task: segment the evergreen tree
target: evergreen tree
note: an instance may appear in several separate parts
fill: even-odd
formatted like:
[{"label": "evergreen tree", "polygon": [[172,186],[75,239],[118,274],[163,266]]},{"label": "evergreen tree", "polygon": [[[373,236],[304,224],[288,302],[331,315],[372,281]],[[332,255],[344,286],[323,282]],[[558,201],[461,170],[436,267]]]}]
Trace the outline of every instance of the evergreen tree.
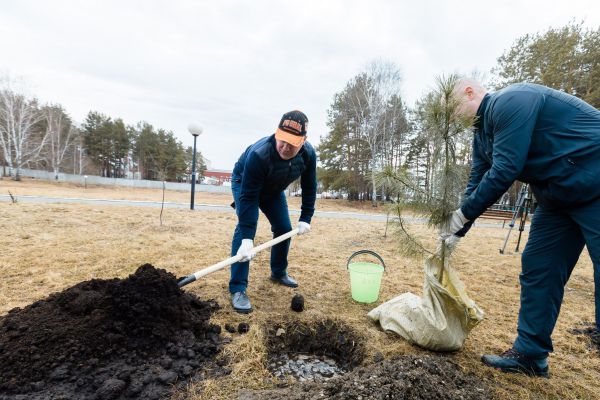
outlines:
[{"label": "evergreen tree", "polygon": [[115,119],[111,126],[111,150],[110,157],[113,168],[113,177],[125,177],[125,167],[128,167],[128,157],[132,144],[132,137],[133,133],[130,128],[126,126],[122,119]]},{"label": "evergreen tree", "polygon": [[172,132],[161,129],[155,130],[153,126],[145,122],[139,122],[134,130],[133,139],[133,160],[136,163],[142,179],[176,181],[181,181],[188,172],[187,151],[183,146],[182,143],[175,138]]},{"label": "evergreen tree", "polygon": [[105,177],[111,176],[113,169],[111,163],[113,138],[112,137],[112,122],[111,118],[98,112],[90,111],[82,125],[82,133],[84,137],[84,143],[87,155],[99,168],[99,175]]},{"label": "evergreen tree", "polygon": [[557,28],[551,28],[543,34],[528,34],[517,39],[512,46],[498,58],[498,65],[492,72],[496,74],[495,87],[498,89],[517,82],[528,82],[541,84],[563,91],[581,98],[596,107],[600,109],[600,28],[593,30],[584,28],[582,23],[571,23],[563,27]]},{"label": "evergreen tree", "polygon": [[154,131],[153,126],[145,122],[141,122],[136,125],[134,136],[133,155],[133,159],[137,166],[137,170],[141,179],[156,179],[153,175],[153,171],[156,170],[155,154],[158,147],[158,138]]},{"label": "evergreen tree", "polygon": [[[196,155],[196,179],[201,182],[204,174],[207,169],[206,161],[203,156],[201,152],[197,150]],[[186,174],[191,176],[192,165],[193,157],[193,146],[188,146],[185,150]]]}]

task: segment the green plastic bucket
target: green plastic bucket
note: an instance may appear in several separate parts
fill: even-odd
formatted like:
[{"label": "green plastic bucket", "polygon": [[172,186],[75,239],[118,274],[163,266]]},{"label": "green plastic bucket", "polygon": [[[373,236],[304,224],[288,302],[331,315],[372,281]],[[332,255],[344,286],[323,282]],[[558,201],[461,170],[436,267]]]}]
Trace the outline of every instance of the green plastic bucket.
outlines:
[{"label": "green plastic bucket", "polygon": [[[348,260],[347,267],[350,275],[350,279],[352,299],[361,303],[372,303],[378,300],[383,273],[385,269],[385,265],[382,258],[375,252],[368,250],[361,250],[352,254]],[[368,254],[377,258],[380,264],[368,262],[351,262],[354,257],[361,254]]]}]

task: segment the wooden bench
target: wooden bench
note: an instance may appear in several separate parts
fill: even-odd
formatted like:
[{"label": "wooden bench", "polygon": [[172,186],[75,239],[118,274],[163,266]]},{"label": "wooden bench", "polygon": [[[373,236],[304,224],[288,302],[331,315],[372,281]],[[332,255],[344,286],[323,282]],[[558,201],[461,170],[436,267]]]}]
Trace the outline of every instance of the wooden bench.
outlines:
[{"label": "wooden bench", "polygon": [[504,210],[498,209],[488,208],[484,213],[479,216],[479,218],[494,219],[503,221],[502,227],[504,228],[506,220],[512,220],[514,215],[514,211],[510,210]]}]

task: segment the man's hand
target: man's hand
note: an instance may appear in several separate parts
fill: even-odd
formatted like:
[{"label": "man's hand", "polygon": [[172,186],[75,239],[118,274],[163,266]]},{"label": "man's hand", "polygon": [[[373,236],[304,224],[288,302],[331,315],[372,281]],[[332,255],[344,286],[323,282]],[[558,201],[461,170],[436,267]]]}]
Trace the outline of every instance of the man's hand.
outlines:
[{"label": "man's hand", "polygon": [[454,211],[449,219],[440,229],[440,236],[443,240],[447,239],[453,235],[459,237],[463,237],[467,233],[471,226],[473,222],[466,219],[459,207],[459,210]]},{"label": "man's hand", "polygon": [[299,230],[298,235],[302,235],[310,232],[310,224],[306,223],[307,222],[300,221],[297,226],[298,232]]},{"label": "man's hand", "polygon": [[455,250],[459,243],[462,238],[455,235],[452,235],[445,238],[441,236],[438,237],[437,245],[436,250],[436,254],[440,256],[444,255],[447,256],[451,255]]},{"label": "man's hand", "polygon": [[443,241],[444,243],[447,247],[450,252],[453,252],[456,248],[459,242],[462,237],[460,237],[456,235],[451,235],[453,236],[448,237],[444,240]]},{"label": "man's hand", "polygon": [[240,259],[240,262],[246,262],[251,260],[256,254],[256,253],[251,251],[254,247],[252,239],[243,239],[241,244],[237,252],[237,256],[242,256],[242,259]]}]

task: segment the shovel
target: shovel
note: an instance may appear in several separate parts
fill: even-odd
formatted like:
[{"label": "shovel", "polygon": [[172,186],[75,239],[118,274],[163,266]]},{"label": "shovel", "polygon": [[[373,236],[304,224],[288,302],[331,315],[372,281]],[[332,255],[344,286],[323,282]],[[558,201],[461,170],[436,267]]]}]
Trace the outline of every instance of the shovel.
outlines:
[{"label": "shovel", "polygon": [[[241,255],[236,255],[211,266],[205,268],[185,277],[178,282],[178,286],[181,287],[193,282],[202,277],[222,269],[239,261],[243,258]],[[267,242],[255,247],[250,251],[253,253],[258,253],[258,252],[271,247],[292,237],[298,234],[298,229],[296,228],[289,232],[279,236]]]}]

